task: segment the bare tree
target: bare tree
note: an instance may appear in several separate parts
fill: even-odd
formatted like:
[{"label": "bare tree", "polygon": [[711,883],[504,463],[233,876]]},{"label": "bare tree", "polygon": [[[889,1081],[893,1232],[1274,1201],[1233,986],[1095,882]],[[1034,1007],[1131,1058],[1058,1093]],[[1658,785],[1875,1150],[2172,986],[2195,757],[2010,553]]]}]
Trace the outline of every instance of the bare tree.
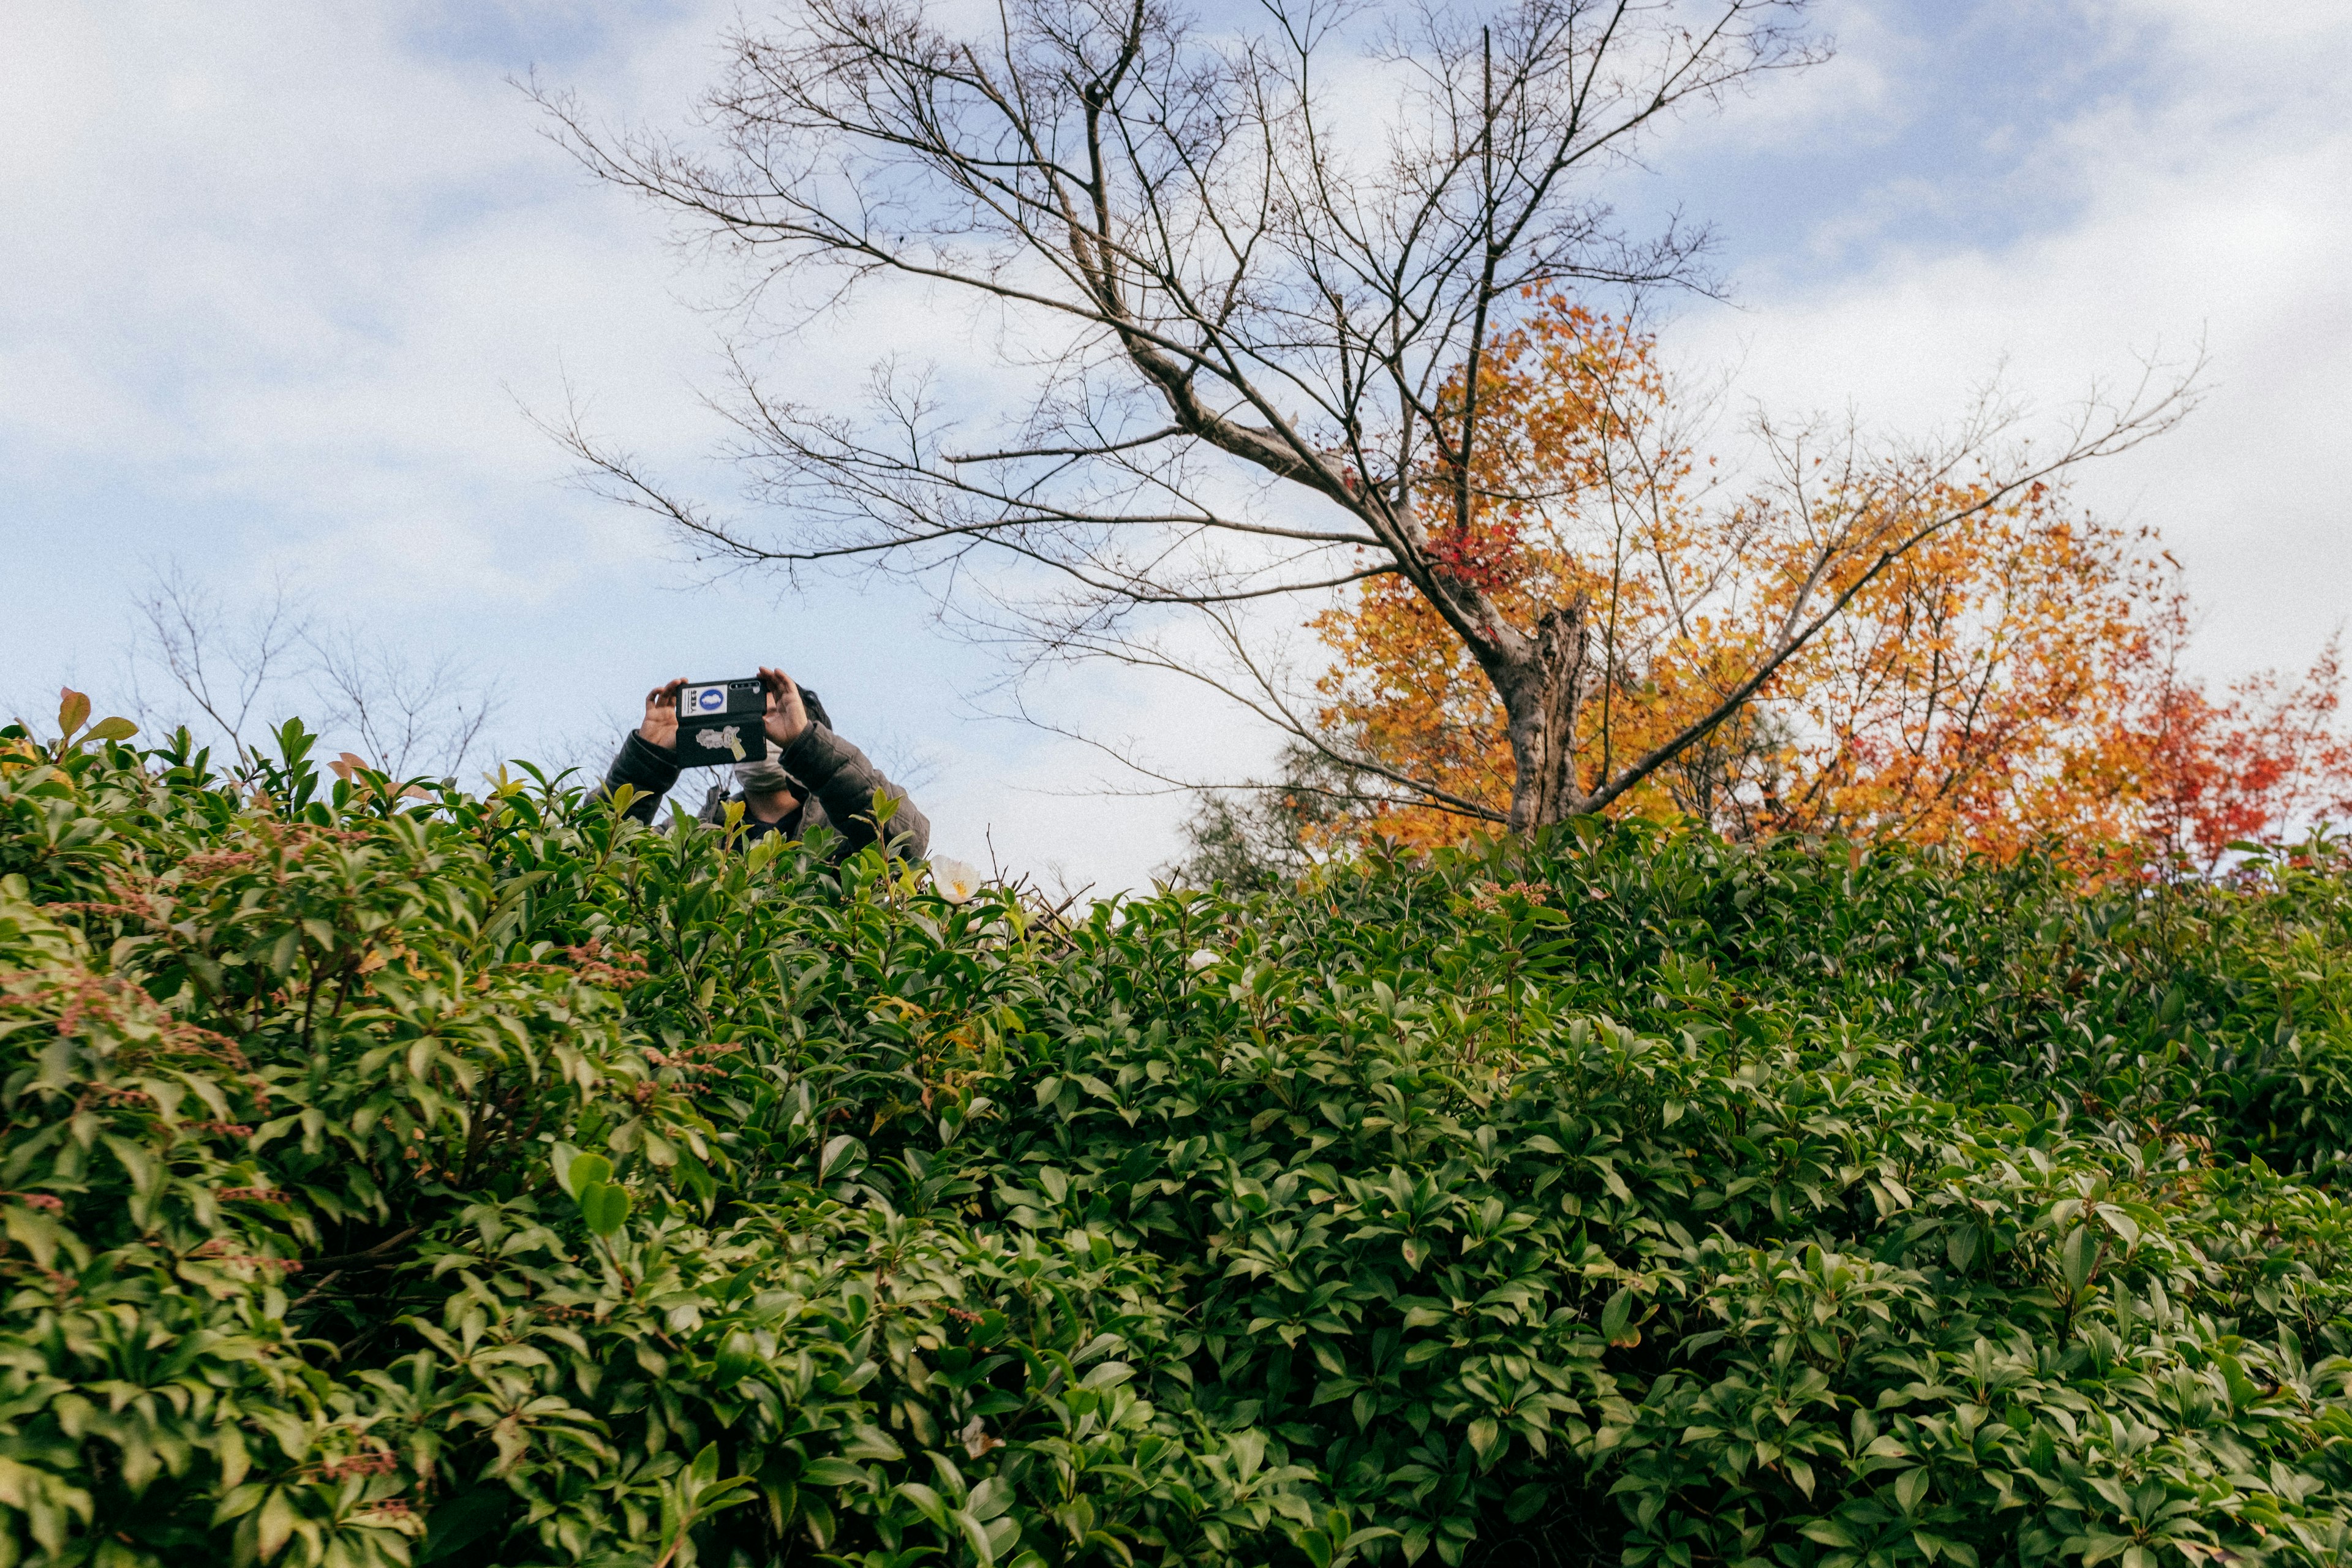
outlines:
[{"label": "bare tree", "polygon": [[[181,563],[172,561],[156,569],[151,585],[137,602],[129,673],[138,722],[152,734],[193,721],[197,730],[208,725],[231,747],[240,771],[257,754],[256,729],[278,715],[308,708],[328,728],[347,731],[368,764],[400,779],[415,765],[446,774],[457,773],[478,743],[496,704],[453,656],[421,666],[390,645],[364,637],[351,626],[323,626],[310,608],[278,582],[247,608],[234,612],[213,589],[191,579]],[[157,675],[177,698],[150,692]]]},{"label": "bare tree", "polygon": [[137,600],[131,676],[134,710],[142,728],[152,732],[182,722],[187,715],[168,699],[151,700],[139,677],[142,666],[152,667],[227,741],[242,767],[254,754],[247,737],[263,697],[299,673],[308,633],[308,616],[281,583],[274,583],[266,596],[242,616],[230,614],[214,591],[191,580],[176,561],[157,570],[147,591]]},{"label": "bare tree", "polygon": [[[957,418],[924,374],[886,363],[862,417],[779,399],[739,356],[725,408],[753,499],[784,517],[782,529],[723,518],[677,494],[572,417],[556,427],[604,492],[652,512],[710,559],[785,569],[830,564],[930,576],[982,632],[1018,637],[1034,658],[1107,657],[1210,682],[1339,766],[1475,817],[1503,816],[1326,735],[1262,636],[1265,608],[1393,573],[1430,603],[1501,696],[1516,771],[1507,822],[1518,829],[1603,807],[1734,717],[1867,579],[1927,538],[2069,463],[2128,446],[2178,416],[2181,388],[2150,383],[2138,399],[2091,407],[2056,447],[2001,468],[1965,509],[1932,504],[1954,471],[1984,464],[1996,423],[1928,451],[1850,451],[1835,491],[1814,486],[1810,453],[1780,447],[1796,478],[1780,497],[1817,542],[1808,586],[1705,717],[1637,757],[1579,758],[1579,710],[1604,679],[1591,604],[1579,597],[1517,621],[1445,550],[1486,501],[1475,482],[1496,416],[1480,401],[1485,356],[1531,294],[1704,285],[1701,235],[1677,226],[1636,244],[1616,229],[1598,188],[1663,121],[1823,52],[1800,30],[1803,0],[1534,0],[1377,6],[1264,0],[1253,26],[1207,31],[1157,0],[1005,0],[985,16],[907,0],[808,0],[772,31],[739,30],[697,141],[596,130],[572,98],[533,86],[558,137],[600,177],[643,194],[749,269],[753,298],[821,316],[858,285],[894,279],[994,312],[1017,395],[999,416]],[[1195,612],[1208,638],[1187,634],[1160,611]]]},{"label": "bare tree", "polygon": [[316,658],[316,689],[329,704],[329,721],[357,734],[361,753],[372,765],[396,780],[409,777],[412,767],[423,767],[442,774],[455,774],[479,741],[494,704],[453,655],[421,665],[388,645],[368,641],[348,628],[336,635],[312,636],[307,640]]}]

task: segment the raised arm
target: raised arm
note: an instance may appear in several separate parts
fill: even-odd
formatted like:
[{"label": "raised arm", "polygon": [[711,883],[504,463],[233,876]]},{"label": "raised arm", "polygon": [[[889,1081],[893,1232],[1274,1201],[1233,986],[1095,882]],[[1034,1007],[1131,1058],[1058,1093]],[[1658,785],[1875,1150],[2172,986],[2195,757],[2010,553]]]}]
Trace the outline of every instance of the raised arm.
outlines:
[{"label": "raised arm", "polygon": [[598,793],[600,798],[613,795],[623,784],[632,785],[637,794],[628,808],[628,816],[651,824],[662,798],[675,784],[680,772],[675,749],[678,715],[678,696],[686,682],[681,677],[655,689],[646,695],[644,719],[638,729],[629,733],[607,771]]},{"label": "raised arm", "polygon": [[796,683],[780,669],[763,668],[760,674],[768,689],[767,734],[778,748],[780,764],[809,788],[835,828],[843,836],[845,857],[876,841],[873,797],[877,790],[898,804],[888,824],[888,852],[895,857],[919,861],[928,852],[929,823],[902,788],[887,779],[862,751],[809,715]]}]

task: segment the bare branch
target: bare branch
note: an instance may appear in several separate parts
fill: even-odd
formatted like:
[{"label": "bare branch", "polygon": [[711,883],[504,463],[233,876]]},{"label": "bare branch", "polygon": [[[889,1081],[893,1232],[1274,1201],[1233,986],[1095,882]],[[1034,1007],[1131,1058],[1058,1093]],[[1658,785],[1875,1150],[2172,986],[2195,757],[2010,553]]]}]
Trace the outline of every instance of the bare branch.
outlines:
[{"label": "bare branch", "polygon": [[440,776],[454,776],[465,766],[496,705],[453,655],[419,664],[385,643],[369,641],[347,627],[338,634],[309,637],[320,692],[329,705],[325,722],[353,731],[368,763],[395,779],[408,779],[413,768],[425,768]]},{"label": "bare branch", "polygon": [[[141,664],[158,666],[171,684],[226,740],[242,767],[255,754],[247,736],[263,698],[297,673],[296,653],[310,633],[310,614],[279,580],[273,582],[266,596],[243,616],[232,616],[214,592],[192,580],[175,560],[155,567],[149,590],[136,603],[139,623],[133,637],[133,685]],[[178,720],[151,709],[142,695],[137,703],[142,728],[157,731]]]},{"label": "bare branch", "polygon": [[[2087,461],[2121,453],[2171,429],[2195,408],[2202,356],[2186,369],[2172,371],[2150,362],[2129,399],[2116,406],[2095,390],[2077,416],[2068,443],[2056,457],[2017,468],[1980,489],[1970,504],[1931,513],[1887,542],[1858,552],[1867,562],[1820,611],[1806,617],[1814,591],[1841,555],[1826,549],[1811,579],[1793,599],[1782,629],[1767,652],[1711,710],[1591,791],[1582,805],[1586,812],[1601,811],[1738,713],[1793,657],[1831,624],[1871,583],[1929,539],[1996,509],[2020,493]],[[1917,489],[1948,479],[1963,459],[1981,454],[1981,431],[1972,431],[1943,458],[1910,465]],[[1885,498],[1895,515],[1906,514],[1905,496]],[[1794,475],[1804,470],[1792,454],[1785,468]]]}]

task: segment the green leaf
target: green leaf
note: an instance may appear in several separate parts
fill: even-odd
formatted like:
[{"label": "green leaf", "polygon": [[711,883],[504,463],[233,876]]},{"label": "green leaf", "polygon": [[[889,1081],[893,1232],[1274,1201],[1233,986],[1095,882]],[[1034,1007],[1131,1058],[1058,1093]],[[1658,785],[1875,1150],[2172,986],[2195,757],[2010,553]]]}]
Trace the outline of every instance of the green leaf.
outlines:
[{"label": "green leaf", "polygon": [[852,1458],[896,1460],[904,1458],[904,1450],[898,1443],[879,1428],[869,1425],[858,1425],[852,1427],[851,1440],[844,1445],[844,1453]]},{"label": "green leaf", "polygon": [[952,1510],[951,1518],[983,1568],[994,1568],[994,1547],[985,1525],[966,1510]]},{"label": "green leaf", "polygon": [[1467,1439],[1482,1466],[1490,1465],[1502,1444],[1499,1424],[1493,1417],[1479,1417],[1470,1422],[1466,1430]]},{"label": "green leaf", "polygon": [[601,1237],[609,1237],[622,1228],[631,1210],[631,1200],[627,1190],[616,1184],[600,1182],[583,1186],[577,1202],[583,1216],[592,1232]]},{"label": "green leaf", "polygon": [[1974,1225],[1961,1225],[1951,1227],[1946,1234],[1946,1252],[1952,1268],[1957,1271],[1965,1273],[1973,1262],[1979,1245],[1979,1230]]},{"label": "green leaf", "polygon": [[2068,1233],[2062,1245],[2061,1255],[2062,1276],[2070,1290],[2079,1295],[2089,1284],[2096,1259],[2096,1237],[2089,1226],[2077,1225]]},{"label": "green leaf", "polygon": [[601,1155],[585,1153],[566,1142],[553,1145],[551,1154],[551,1166],[559,1184],[567,1196],[576,1199],[584,1187],[608,1181],[612,1173],[611,1163]]},{"label": "green leaf", "polygon": [[847,1134],[839,1134],[827,1141],[822,1152],[818,1175],[820,1184],[832,1180],[835,1173],[863,1161],[865,1154],[864,1145],[856,1139]]},{"label": "green leaf", "polygon": [[266,1564],[273,1560],[291,1538],[297,1520],[293,1507],[283,1487],[269,1488],[257,1517],[256,1546],[258,1560]]},{"label": "green leaf", "polygon": [[504,1524],[512,1504],[512,1494],[499,1487],[483,1487],[457,1494],[434,1508],[429,1515],[426,1534],[417,1560],[420,1564],[430,1563],[455,1553]]},{"label": "green leaf", "polygon": [[829,1457],[811,1461],[803,1467],[800,1479],[802,1484],[821,1487],[835,1487],[865,1484],[868,1479],[864,1468],[847,1459]]},{"label": "green leaf", "polygon": [[914,1505],[919,1513],[936,1528],[946,1529],[948,1522],[949,1510],[945,1502],[933,1489],[921,1482],[902,1482],[896,1489],[897,1494]]},{"label": "green leaf", "polygon": [[1601,1317],[1601,1332],[1605,1341],[1613,1347],[1629,1347],[1638,1344],[1641,1337],[1639,1331],[1630,1326],[1635,1298],[1632,1287],[1622,1287],[1612,1294],[1604,1307]]}]

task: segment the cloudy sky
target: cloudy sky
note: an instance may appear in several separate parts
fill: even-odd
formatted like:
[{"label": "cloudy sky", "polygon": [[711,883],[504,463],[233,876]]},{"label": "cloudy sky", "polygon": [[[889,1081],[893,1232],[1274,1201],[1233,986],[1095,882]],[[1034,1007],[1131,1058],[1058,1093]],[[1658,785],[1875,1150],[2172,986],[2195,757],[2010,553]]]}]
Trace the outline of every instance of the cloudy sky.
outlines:
[{"label": "cloudy sky", "polygon": [[[562,486],[565,462],[524,415],[579,395],[597,426],[691,481],[714,433],[696,393],[716,380],[711,280],[666,248],[649,215],[578,175],[509,80],[533,67],[614,118],[676,122],[712,72],[731,5],[467,0],[322,4],[0,0],[0,710],[44,717],[66,680],[126,707],[134,602],[156,572],[175,566],[236,614],[280,583],[324,626],[418,659],[454,655],[500,700],[494,734],[507,753],[580,759],[610,743],[646,683],[781,660],[824,691],[844,731],[919,775],[942,851],[1110,889],[1138,883],[1173,851],[1182,803],[1085,793],[1102,770],[1081,749],[989,716],[991,668],[908,594],[832,583],[796,597],[764,581],[709,582],[631,518]],[[1635,217],[1677,207],[1717,226],[1730,301],[1681,310],[1668,345],[1685,364],[1732,367],[1739,398],[1921,430],[1950,416],[1993,371],[2054,415],[2095,380],[2129,375],[2145,353],[2208,353],[2210,400],[2189,427],[2085,479],[2100,509],[2163,529],[2207,612],[2199,658],[2215,676],[2308,660],[2352,606],[2352,507],[2336,479],[2352,410],[2352,8],[2336,0],[1837,0],[1821,11],[1839,56],[1665,139],[1621,203]],[[1266,745],[1225,714],[1129,690],[1105,675],[1055,693],[1062,712],[1245,773]],[[781,371],[803,395],[842,384],[898,323],[864,321],[799,342]]]}]

